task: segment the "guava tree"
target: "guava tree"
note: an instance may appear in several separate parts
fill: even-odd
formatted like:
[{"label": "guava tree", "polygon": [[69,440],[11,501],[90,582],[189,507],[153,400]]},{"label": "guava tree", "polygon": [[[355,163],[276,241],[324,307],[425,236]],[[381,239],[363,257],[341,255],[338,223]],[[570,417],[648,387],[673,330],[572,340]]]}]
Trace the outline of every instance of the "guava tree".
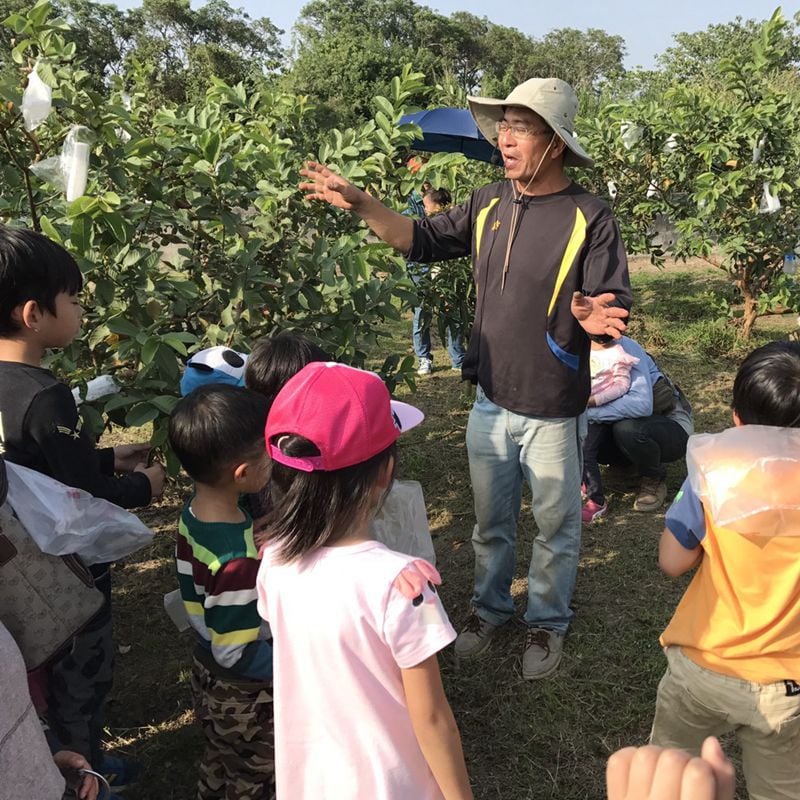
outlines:
[{"label": "guava tree", "polygon": [[662,246],[654,242],[653,221],[658,213],[670,219],[680,233],[672,254],[677,258],[700,257],[727,273],[741,300],[741,327],[744,338],[749,336],[758,316],[779,306],[798,309],[800,295],[795,277],[783,275],[784,254],[793,252],[800,239],[800,223],[795,195],[800,187],[800,83],[796,70],[785,69],[787,52],[793,39],[786,35],[789,25],[778,10],[761,28],[751,46],[734,57],[719,60],[713,78],[706,73],[702,81],[673,84],[659,100],[631,101],[606,105],[593,118],[581,120],[580,134],[598,164],[594,176],[595,189],[611,197],[630,252],[650,252],[656,262],[664,257]]},{"label": "guava tree", "polygon": [[[390,84],[390,96],[376,99],[376,116],[357,129],[331,130],[309,153],[302,143],[308,105],[303,97],[270,92],[255,93],[215,80],[203,103],[153,107],[147,103],[148,70],[135,70],[104,93],[93,90],[63,20],[50,16],[50,4],[44,0],[24,14],[14,14],[5,21],[14,34],[11,58],[19,70],[0,77],[0,223],[35,227],[71,249],[85,275],[87,288],[86,334],[52,360],[53,368],[76,384],[102,373],[112,373],[123,386],[121,394],[81,408],[97,428],[108,418],[129,426],[154,421],[154,445],[164,444],[164,419],[175,403],[182,360],[195,348],[222,343],[245,348],[256,336],[291,327],[306,331],[343,362],[364,364],[367,346],[383,341],[388,355],[382,371],[390,382],[410,373],[412,360],[393,353],[390,342],[381,339],[381,322],[399,316],[401,304],[415,299],[402,262],[387,246],[374,242],[352,216],[305,202],[296,187],[301,162],[309,155],[334,164],[343,174],[381,196],[397,196],[407,171],[397,152],[411,140],[411,132],[396,127],[408,98],[423,88],[421,76],[407,69]],[[91,133],[89,180],[84,196],[68,203],[61,188],[35,174],[31,166],[59,153],[68,130],[78,123]],[[20,106],[29,71],[38,62],[37,73],[53,90],[53,112],[33,131],[24,130]]]}]

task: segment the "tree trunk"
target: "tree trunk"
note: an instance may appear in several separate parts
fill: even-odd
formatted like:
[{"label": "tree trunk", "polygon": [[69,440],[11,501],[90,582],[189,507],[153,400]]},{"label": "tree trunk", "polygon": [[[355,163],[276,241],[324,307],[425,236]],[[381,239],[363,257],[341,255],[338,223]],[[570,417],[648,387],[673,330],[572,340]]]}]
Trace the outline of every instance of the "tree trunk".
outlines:
[{"label": "tree trunk", "polygon": [[749,285],[744,281],[741,288],[743,300],[742,337],[745,340],[749,340],[751,336],[756,320],[758,316],[756,300]]}]

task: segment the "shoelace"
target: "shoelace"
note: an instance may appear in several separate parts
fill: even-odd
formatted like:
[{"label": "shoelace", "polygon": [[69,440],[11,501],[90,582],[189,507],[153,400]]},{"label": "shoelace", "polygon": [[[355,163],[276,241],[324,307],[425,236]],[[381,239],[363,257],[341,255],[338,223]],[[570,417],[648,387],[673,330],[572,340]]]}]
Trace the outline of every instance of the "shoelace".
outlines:
[{"label": "shoelace", "polygon": [[472,633],[480,633],[482,626],[484,622],[477,614],[473,612],[470,615],[465,625],[465,631]]},{"label": "shoelace", "polygon": [[536,630],[528,629],[526,641],[526,649],[532,646],[536,646],[539,647],[545,651],[545,659],[550,655],[550,645],[549,643],[550,635],[548,631],[540,629]]}]

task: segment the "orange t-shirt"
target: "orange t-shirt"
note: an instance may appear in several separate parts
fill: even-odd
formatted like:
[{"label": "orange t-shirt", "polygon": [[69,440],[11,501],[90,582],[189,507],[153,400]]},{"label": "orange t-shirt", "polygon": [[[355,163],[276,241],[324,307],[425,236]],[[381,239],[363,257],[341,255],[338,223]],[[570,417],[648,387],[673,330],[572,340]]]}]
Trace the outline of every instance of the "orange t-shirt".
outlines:
[{"label": "orange t-shirt", "polygon": [[[660,640],[663,646],[677,645],[696,663],[711,670],[745,680],[761,683],[789,680],[800,681],[800,536],[745,534],[715,524],[687,480],[667,513],[666,527],[687,550],[702,545],[703,559]],[[785,488],[796,497],[800,486],[794,485]]]}]

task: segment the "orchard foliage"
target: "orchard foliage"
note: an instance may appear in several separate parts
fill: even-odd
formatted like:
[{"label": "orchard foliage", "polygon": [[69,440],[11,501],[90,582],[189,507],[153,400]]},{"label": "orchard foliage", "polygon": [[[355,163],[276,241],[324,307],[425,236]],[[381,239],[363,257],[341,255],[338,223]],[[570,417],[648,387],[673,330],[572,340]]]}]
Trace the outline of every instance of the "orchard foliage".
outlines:
[{"label": "orchard foliage", "polygon": [[[153,444],[165,443],[164,419],[176,402],[181,363],[192,349],[222,343],[246,349],[255,337],[289,327],[304,330],[340,360],[363,365],[366,346],[377,344],[384,319],[399,317],[398,297],[407,302],[416,299],[403,262],[385,245],[375,242],[351,216],[305,200],[295,186],[303,159],[309,155],[335,165],[345,176],[380,196],[399,197],[409,174],[397,152],[412,140],[413,130],[396,126],[409,96],[421,90],[421,76],[407,69],[391,82],[389,97],[375,98],[375,117],[356,129],[331,130],[311,154],[299,148],[308,107],[303,98],[267,91],[248,93],[242,85],[230,86],[216,79],[202,103],[150,106],[145,102],[148,72],[130,74],[128,97],[116,83],[108,96],[94,91],[64,21],[50,16],[49,2],[42,0],[26,15],[14,14],[5,22],[15,33],[14,61],[19,71],[1,82],[0,143],[4,152],[0,174],[0,221],[37,228],[72,251],[85,275],[87,311],[83,337],[53,359],[53,367],[77,382],[111,372],[124,387],[123,393],[83,408],[98,428],[104,415],[127,426],[155,422]],[[57,153],[71,124],[85,124],[94,134],[87,194],[69,204],[59,190],[34,176],[28,165]],[[39,73],[53,88],[54,112],[32,134],[24,131],[19,107],[27,73],[37,60]],[[410,374],[412,359],[389,356],[382,370],[389,381]],[[441,156],[439,162],[464,160],[459,156]]]},{"label": "orchard foliage", "polygon": [[[743,52],[715,61],[715,72],[699,82],[674,82],[658,100],[630,100],[605,105],[594,118],[581,120],[580,136],[595,159],[594,190],[608,196],[621,223],[629,252],[650,252],[657,263],[663,261],[664,247],[656,239],[653,221],[659,213],[673,222],[679,233],[672,254],[679,259],[698,255],[727,273],[742,302],[741,321],[743,334],[748,337],[758,316],[779,307],[797,310],[800,305],[800,287],[795,279],[782,275],[784,253],[793,252],[800,239],[800,223],[796,195],[800,187],[800,83],[796,70],[786,68],[793,39],[779,10],[760,30]],[[762,203],[765,183],[780,202],[779,210],[766,214]]]}]

